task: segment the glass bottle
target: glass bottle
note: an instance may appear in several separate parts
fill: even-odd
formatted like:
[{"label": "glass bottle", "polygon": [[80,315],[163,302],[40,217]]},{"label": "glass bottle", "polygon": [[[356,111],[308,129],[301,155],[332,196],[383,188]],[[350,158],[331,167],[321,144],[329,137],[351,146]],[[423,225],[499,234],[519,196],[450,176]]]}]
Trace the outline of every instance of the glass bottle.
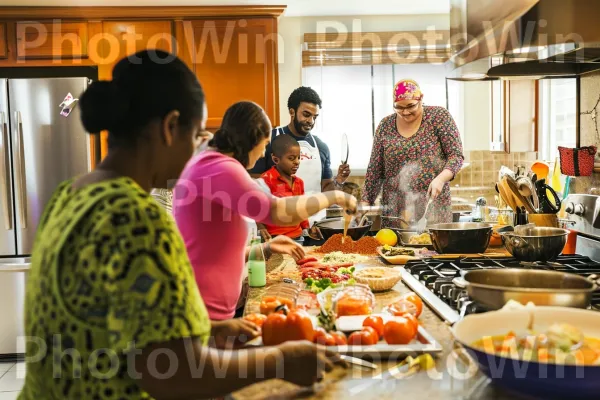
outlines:
[{"label": "glass bottle", "polygon": [[247,263],[248,273],[248,282],[250,287],[264,287],[266,284],[266,263],[262,247],[260,236],[254,236],[250,244],[250,250]]}]

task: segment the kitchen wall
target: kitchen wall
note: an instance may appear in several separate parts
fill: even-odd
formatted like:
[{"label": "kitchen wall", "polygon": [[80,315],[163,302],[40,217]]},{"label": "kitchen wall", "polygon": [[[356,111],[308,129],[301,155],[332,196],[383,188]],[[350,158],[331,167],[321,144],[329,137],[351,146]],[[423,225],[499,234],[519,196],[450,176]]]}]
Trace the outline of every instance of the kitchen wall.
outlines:
[{"label": "kitchen wall", "polygon": [[400,15],[325,17],[280,17],[278,26],[279,34],[279,84],[280,120],[283,125],[289,122],[289,114],[287,110],[287,100],[291,92],[296,88],[302,85],[302,46],[305,33],[318,33],[320,28],[327,27],[327,32],[333,32],[337,29],[341,30],[346,29],[348,33],[355,31],[362,32],[411,31],[425,30],[430,27],[440,30],[449,30],[449,14],[435,15]]},{"label": "kitchen wall", "polygon": [[[587,146],[594,145],[600,147],[600,72],[596,72],[590,74],[582,75],[580,85],[580,142],[581,146]],[[600,194],[600,173],[595,173],[590,177],[583,177],[571,178],[570,193],[596,194]],[[596,163],[600,163],[600,156],[596,155]]]}]

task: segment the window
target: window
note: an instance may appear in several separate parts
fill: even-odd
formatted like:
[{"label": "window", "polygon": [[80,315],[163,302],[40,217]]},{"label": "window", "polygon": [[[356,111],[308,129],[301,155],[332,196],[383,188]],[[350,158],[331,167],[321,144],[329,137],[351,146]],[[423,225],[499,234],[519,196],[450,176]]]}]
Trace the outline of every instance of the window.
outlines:
[{"label": "window", "polygon": [[392,100],[393,86],[397,80],[409,78],[418,82],[424,94],[424,105],[446,106],[446,86],[444,64],[402,64],[394,65],[381,65],[372,65],[316,66],[303,68],[303,85],[311,87],[318,92],[323,102],[323,109],[313,132],[321,138],[330,148],[332,169],[335,171],[341,160],[341,137],[344,132],[348,135],[350,150],[349,163],[354,174],[364,174],[369,163],[374,133],[381,119],[394,112]]},{"label": "window", "polygon": [[461,136],[461,141],[465,147],[465,90],[464,83],[446,79],[448,102],[448,110],[453,117],[456,123]]},{"label": "window", "polygon": [[539,90],[540,108],[540,121],[539,148],[540,157],[544,160],[552,162],[558,157],[558,146],[569,147],[575,147],[577,143],[577,82],[576,78],[564,78],[562,79],[544,79],[540,80]]}]

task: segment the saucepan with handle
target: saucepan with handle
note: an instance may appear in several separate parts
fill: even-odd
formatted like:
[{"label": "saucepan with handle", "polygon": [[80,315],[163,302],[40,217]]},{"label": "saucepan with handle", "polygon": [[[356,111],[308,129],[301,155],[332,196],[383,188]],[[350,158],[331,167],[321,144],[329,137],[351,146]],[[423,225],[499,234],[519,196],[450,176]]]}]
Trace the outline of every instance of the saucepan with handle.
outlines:
[{"label": "saucepan with handle", "polygon": [[559,256],[566,244],[567,238],[569,231],[565,229],[546,227],[532,227],[534,226],[520,229],[514,232],[505,232],[501,233],[503,243],[508,252],[519,261],[536,262],[545,262],[554,260]]}]

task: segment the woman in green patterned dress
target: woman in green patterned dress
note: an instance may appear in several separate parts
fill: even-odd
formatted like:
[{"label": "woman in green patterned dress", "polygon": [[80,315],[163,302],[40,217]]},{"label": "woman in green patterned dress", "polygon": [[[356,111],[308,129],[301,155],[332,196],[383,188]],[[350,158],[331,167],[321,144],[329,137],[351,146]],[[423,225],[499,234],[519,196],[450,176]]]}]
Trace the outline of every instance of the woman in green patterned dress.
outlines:
[{"label": "woman in green patterned dress", "polygon": [[98,81],[91,84],[80,100],[82,123],[89,133],[109,130],[109,153],[95,171],[60,184],[43,213],[37,232],[26,295],[25,326],[27,338],[27,373],[20,399],[172,399],[217,397],[262,380],[277,377],[302,385],[310,385],[332,366],[332,355],[307,342],[297,342],[255,350],[231,350],[247,338],[258,335],[256,325],[236,319],[211,324],[196,284],[183,241],[173,221],[148,193],[152,187],[165,187],[168,180],[178,176],[193,153],[195,137],[204,129],[206,118],[203,90],[194,75],[181,60],[168,53],[151,50],[137,53],[120,61],[113,69],[113,81]]}]

